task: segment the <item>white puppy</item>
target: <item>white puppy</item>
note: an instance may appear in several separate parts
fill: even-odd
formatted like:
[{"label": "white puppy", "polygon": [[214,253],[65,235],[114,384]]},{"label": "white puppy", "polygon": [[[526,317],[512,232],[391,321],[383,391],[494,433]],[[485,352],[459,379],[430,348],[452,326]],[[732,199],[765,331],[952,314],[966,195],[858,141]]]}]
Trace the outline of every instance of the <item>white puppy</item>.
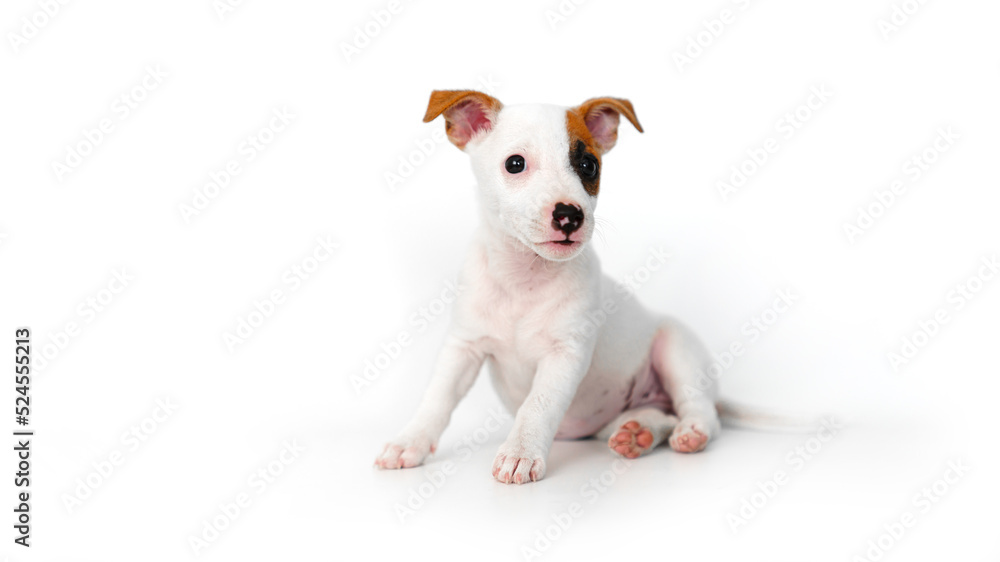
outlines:
[{"label": "white puppy", "polygon": [[700,452],[719,431],[714,378],[705,375],[709,354],[688,329],[673,319],[648,311],[604,274],[591,244],[603,156],[616,144],[620,115],[642,131],[629,100],[597,97],[572,108],[547,105],[503,106],[498,100],[477,91],[434,91],[424,121],[444,115],[448,139],[471,157],[481,202],[482,224],[459,279],[465,288],[455,302],[449,335],[439,356],[430,385],[414,417],[375,461],[379,468],[417,467],[434,451],[455,407],[471,386],[485,361],[502,402],[516,415],[512,431],[497,453],[491,472],[503,483],[523,483],[542,479],[553,439],[600,436],[615,453],[631,458],[647,453],[666,439],[676,452]]}]

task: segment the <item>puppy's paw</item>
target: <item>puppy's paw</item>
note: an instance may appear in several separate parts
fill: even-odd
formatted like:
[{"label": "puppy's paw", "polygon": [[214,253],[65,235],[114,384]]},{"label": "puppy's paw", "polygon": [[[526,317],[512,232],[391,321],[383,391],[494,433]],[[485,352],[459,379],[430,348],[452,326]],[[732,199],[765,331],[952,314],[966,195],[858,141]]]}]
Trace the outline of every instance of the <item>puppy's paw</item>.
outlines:
[{"label": "puppy's paw", "polygon": [[524,447],[505,445],[498,451],[493,464],[492,471],[494,478],[503,483],[521,484],[540,480],[544,477],[546,466],[543,452],[533,451]]},{"label": "puppy's paw", "polygon": [[669,445],[675,451],[683,453],[691,453],[698,452],[704,449],[708,443],[709,437],[707,427],[698,420],[684,420],[674,429],[669,438]]},{"label": "puppy's paw", "polygon": [[622,456],[632,459],[639,457],[642,454],[649,451],[654,441],[654,437],[651,431],[647,428],[642,426],[636,421],[629,421],[622,425],[618,432],[611,436],[608,443],[611,450]]},{"label": "puppy's paw", "polygon": [[429,454],[434,452],[435,447],[431,440],[423,437],[401,437],[386,444],[382,452],[375,460],[375,466],[381,469],[394,469],[415,467],[421,465]]}]

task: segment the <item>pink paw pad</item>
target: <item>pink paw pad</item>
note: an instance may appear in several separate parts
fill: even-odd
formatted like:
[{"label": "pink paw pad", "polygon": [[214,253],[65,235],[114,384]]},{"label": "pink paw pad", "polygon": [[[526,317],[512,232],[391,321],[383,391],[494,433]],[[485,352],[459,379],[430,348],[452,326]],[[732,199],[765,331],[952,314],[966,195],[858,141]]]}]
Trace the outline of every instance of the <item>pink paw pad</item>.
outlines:
[{"label": "pink paw pad", "polygon": [[689,453],[698,452],[704,449],[707,444],[708,440],[707,436],[693,428],[689,431],[675,434],[671,436],[669,441],[671,448],[678,452],[685,453]]},{"label": "pink paw pad", "polygon": [[649,449],[653,442],[653,435],[648,429],[642,426],[637,421],[629,421],[622,426],[609,440],[608,444],[611,449],[624,457],[632,459],[636,458]]}]

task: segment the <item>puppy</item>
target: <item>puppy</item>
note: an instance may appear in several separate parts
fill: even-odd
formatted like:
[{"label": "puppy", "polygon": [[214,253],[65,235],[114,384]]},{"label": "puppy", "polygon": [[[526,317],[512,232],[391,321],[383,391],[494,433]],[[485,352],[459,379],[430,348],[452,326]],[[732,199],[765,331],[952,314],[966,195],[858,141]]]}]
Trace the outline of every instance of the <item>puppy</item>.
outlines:
[{"label": "puppy", "polygon": [[503,404],[516,414],[512,430],[495,457],[491,472],[499,482],[520,484],[542,479],[553,440],[599,436],[616,455],[633,458],[646,454],[666,439],[673,450],[683,453],[700,452],[719,432],[715,379],[705,375],[710,355],[690,331],[674,319],[648,311],[604,274],[591,245],[604,156],[615,146],[621,117],[643,132],[629,100],[605,97],[591,99],[578,106],[530,105],[505,106],[485,93],[466,91],[433,91],[424,121],[443,115],[448,139],[469,155],[478,184],[482,224],[459,278],[466,289],[455,300],[449,333],[435,365],[431,382],[413,418],[376,459],[376,466],[386,469],[418,467],[435,449],[453,411],[485,363]]}]

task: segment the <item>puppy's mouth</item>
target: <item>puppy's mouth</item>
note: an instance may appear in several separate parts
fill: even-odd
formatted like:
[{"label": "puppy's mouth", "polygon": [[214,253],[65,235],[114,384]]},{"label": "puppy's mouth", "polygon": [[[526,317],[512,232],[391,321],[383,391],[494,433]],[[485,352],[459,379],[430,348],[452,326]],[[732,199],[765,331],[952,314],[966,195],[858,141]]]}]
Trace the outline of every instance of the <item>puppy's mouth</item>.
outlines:
[{"label": "puppy's mouth", "polygon": [[562,240],[551,240],[535,244],[535,252],[547,259],[559,261],[573,257],[582,245],[582,242],[572,240],[567,238]]},{"label": "puppy's mouth", "polygon": [[559,261],[570,259],[578,254],[587,242],[585,233],[581,230],[568,233],[553,231],[537,233],[533,236],[529,235],[520,237],[526,246],[540,256],[548,260]]}]

